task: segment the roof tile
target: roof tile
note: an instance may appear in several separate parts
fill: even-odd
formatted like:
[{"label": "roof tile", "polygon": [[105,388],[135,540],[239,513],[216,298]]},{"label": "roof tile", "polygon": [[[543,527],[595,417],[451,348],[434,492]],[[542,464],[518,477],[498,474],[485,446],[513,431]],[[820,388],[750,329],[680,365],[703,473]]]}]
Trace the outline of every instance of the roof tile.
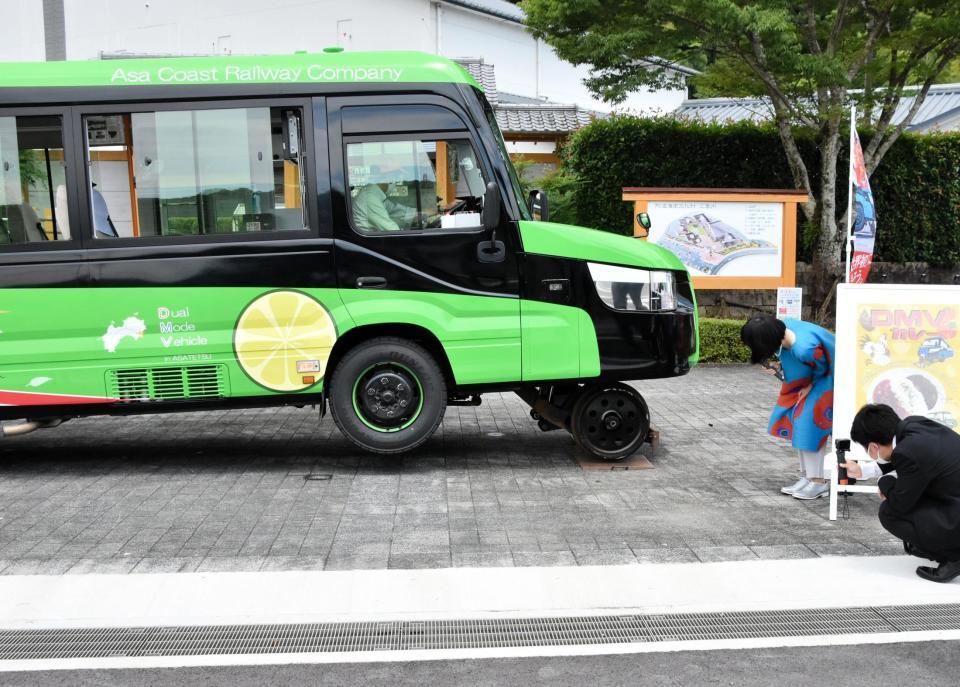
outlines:
[{"label": "roof tile", "polygon": [[[757,122],[771,120],[774,114],[768,98],[708,98],[688,100],[675,110],[675,114],[706,122],[722,123],[749,120]],[[940,84],[932,87],[921,105],[908,130],[925,130],[933,126],[935,118],[950,119],[942,115],[960,110],[960,84]],[[914,103],[914,96],[904,96],[895,110],[892,122],[897,125],[906,115]]]}]

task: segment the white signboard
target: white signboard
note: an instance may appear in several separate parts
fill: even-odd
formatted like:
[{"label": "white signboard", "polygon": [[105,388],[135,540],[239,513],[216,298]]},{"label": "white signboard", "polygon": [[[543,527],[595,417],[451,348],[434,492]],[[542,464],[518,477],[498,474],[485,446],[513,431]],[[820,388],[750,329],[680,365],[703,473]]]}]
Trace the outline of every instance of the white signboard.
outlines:
[{"label": "white signboard", "polygon": [[801,319],[802,313],[802,288],[798,287],[778,287],[777,292],[777,318],[782,319],[790,318],[793,319]]},{"label": "white signboard", "polygon": [[783,202],[695,201],[651,200],[646,208],[652,224],[648,240],[668,249],[679,257],[693,276],[740,277],[780,277],[782,272]]},{"label": "white signboard", "polygon": [[[850,425],[858,409],[868,402],[889,404],[900,416],[915,415],[926,416],[956,430],[960,421],[960,286],[924,285],[844,284],[838,287],[835,391],[834,408],[834,439],[849,438]],[[862,449],[854,445],[854,456],[864,458]]]}]

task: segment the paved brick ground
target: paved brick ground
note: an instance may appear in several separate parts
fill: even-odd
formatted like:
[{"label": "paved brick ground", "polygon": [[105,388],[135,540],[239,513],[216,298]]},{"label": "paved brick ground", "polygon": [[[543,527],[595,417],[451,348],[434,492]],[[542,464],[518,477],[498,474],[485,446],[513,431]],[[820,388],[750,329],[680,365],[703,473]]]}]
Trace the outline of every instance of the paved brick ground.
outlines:
[{"label": "paved brick ground", "polygon": [[806,503],[778,494],[778,487],[796,476],[796,461],[788,447],[764,434],[766,417],[776,393],[776,383],[753,368],[700,367],[683,379],[639,383],[663,436],[663,446],[652,458],[656,470],[584,472],[574,460],[578,450],[564,432],[541,433],[514,395],[489,394],[480,408],[450,408],[436,437],[413,455],[386,459],[359,453],[341,437],[330,418],[318,424],[314,409],[275,409],[77,420],[50,430],[0,441],[0,573],[13,574],[284,569],[338,569],[476,566],[579,565],[901,553],[901,548],[877,523],[875,496],[851,496],[851,519],[830,523],[825,499]]}]

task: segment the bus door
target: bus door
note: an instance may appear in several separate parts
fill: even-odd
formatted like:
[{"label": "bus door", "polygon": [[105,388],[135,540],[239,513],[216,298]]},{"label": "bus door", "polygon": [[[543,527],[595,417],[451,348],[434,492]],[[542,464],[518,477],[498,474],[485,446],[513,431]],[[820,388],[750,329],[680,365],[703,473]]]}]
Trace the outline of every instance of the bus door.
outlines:
[{"label": "bus door", "polygon": [[328,112],[337,275],[341,296],[357,326],[398,323],[425,328],[441,340],[458,385],[519,381],[521,360],[519,287],[515,232],[511,226],[506,203],[502,202],[495,251],[491,251],[491,230],[483,228],[483,207],[488,182],[495,178],[466,116],[448,99],[428,96],[374,96],[328,99]]}]

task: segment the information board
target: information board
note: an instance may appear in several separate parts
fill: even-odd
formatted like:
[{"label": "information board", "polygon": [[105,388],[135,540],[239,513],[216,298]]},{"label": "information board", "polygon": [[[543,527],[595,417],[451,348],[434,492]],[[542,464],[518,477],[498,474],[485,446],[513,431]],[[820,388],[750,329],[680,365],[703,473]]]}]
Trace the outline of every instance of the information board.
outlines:
[{"label": "information board", "polygon": [[796,222],[797,204],[807,200],[806,192],[791,190],[755,189],[623,188],[623,200],[633,201],[635,218],[634,233],[638,238],[644,238],[673,252],[689,270],[696,289],[765,289],[795,286],[796,262]]},{"label": "information board", "polygon": [[780,319],[802,319],[802,288],[798,287],[781,287],[777,289],[777,311],[776,316]]},{"label": "information board", "polygon": [[669,250],[678,256],[694,276],[742,277],[747,276],[780,277],[782,273],[782,240],[783,204],[776,202],[666,201],[649,201],[647,210],[651,223],[648,240]]}]

